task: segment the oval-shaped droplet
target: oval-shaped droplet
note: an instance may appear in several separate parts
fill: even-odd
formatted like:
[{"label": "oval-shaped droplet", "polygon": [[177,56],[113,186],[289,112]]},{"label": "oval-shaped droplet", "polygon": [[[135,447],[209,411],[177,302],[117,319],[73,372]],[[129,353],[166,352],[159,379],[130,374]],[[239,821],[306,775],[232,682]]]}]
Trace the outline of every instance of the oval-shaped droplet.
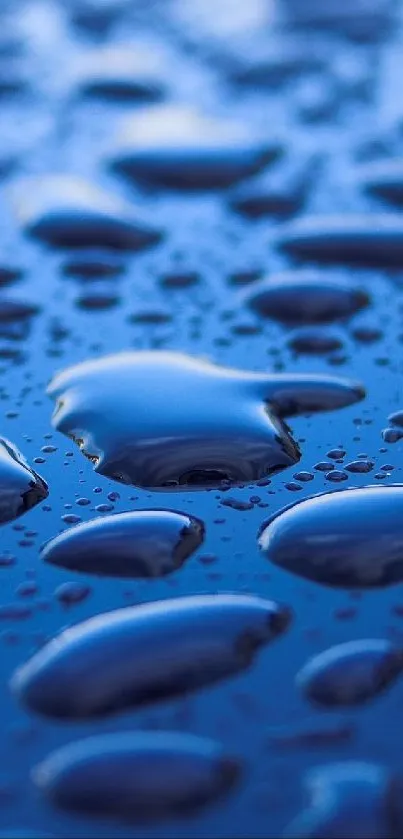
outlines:
[{"label": "oval-shaped droplet", "polygon": [[41,555],[45,562],[71,570],[97,575],[126,578],[147,577],[155,578],[166,575],[181,567],[188,557],[202,544],[204,537],[204,524],[199,520],[183,513],[160,510],[145,510],[112,515],[85,522],[59,535],[46,544]]},{"label": "oval-shaped droplet", "polygon": [[308,699],[315,704],[327,708],[360,705],[376,697],[388,688],[403,671],[403,651],[389,641],[381,639],[370,639],[348,642],[332,647],[311,659],[300,671],[297,676],[297,685]]},{"label": "oval-shaped droplet", "polygon": [[263,529],[260,536],[260,546],[266,555],[273,563],[302,577],[330,586],[345,588],[378,588],[398,583],[403,580],[403,540],[401,524],[403,512],[403,485],[372,486],[330,493],[306,499],[277,514]]},{"label": "oval-shaped droplet", "polygon": [[138,250],[157,243],[162,234],[141,218],[129,204],[86,181],[65,176],[57,175],[44,178],[31,178],[16,185],[13,191],[15,208],[22,227],[28,234],[52,246],[65,248],[76,247],[107,247],[119,250]]},{"label": "oval-shaped droplet", "polygon": [[284,607],[257,597],[237,595],[207,595],[182,598],[123,609],[98,616],[67,630],[48,644],[16,672],[12,680],[12,689],[30,709],[51,717],[66,718],[91,718],[187,693],[238,672],[250,665],[258,648],[282,634],[290,624],[290,611]]},{"label": "oval-shaped droplet", "polygon": [[373,162],[359,168],[359,182],[367,192],[394,205],[401,206],[403,203],[403,160],[399,158],[397,159],[389,159],[381,161]]},{"label": "oval-shaped droplet", "polygon": [[62,809],[85,814],[101,819],[110,818],[141,824],[191,816],[205,806],[226,795],[239,779],[241,772],[241,765],[238,759],[226,753],[218,743],[209,739],[173,732],[137,732],[93,737],[68,745],[53,753],[33,770],[33,779],[50,803]]},{"label": "oval-shaped droplet", "polygon": [[283,226],[280,230],[277,241],[281,250],[299,259],[320,263],[349,264],[359,264],[370,267],[377,266],[403,266],[403,220],[399,215],[389,214],[381,215],[369,214],[366,215],[309,216]]}]

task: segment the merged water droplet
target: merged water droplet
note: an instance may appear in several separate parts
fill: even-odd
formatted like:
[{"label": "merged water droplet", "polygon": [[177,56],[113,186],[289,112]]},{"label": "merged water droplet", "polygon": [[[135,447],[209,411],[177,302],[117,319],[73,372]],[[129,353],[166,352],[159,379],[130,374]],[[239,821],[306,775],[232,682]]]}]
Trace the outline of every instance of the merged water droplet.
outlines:
[{"label": "merged water droplet", "polygon": [[41,477],[29,467],[22,455],[14,445],[4,438],[0,438],[0,524],[11,521],[24,513],[46,498],[48,494],[47,485]]},{"label": "merged water droplet", "polygon": [[278,154],[279,145],[277,141],[263,141],[250,132],[242,125],[217,121],[181,105],[171,104],[147,109],[130,118],[121,136],[117,141],[118,151],[111,157],[111,165],[115,170],[132,179],[161,187],[185,190],[203,190],[224,188],[260,170],[273,156]]},{"label": "merged water droplet", "polygon": [[138,250],[155,244],[161,239],[161,232],[155,229],[150,223],[143,220],[144,213],[116,196],[110,194],[91,183],[71,176],[56,175],[44,177],[31,177],[16,184],[13,190],[13,200],[19,220],[26,233],[56,247],[106,247],[122,250]]},{"label": "merged water droplet", "polygon": [[299,259],[320,263],[349,264],[360,264],[364,266],[401,266],[403,262],[403,219],[398,215],[389,214],[346,215],[336,216],[308,216],[289,223],[280,229],[277,241],[280,249]]},{"label": "merged water droplet", "polygon": [[51,804],[66,810],[86,814],[100,819],[111,818],[141,824],[192,816],[205,806],[226,795],[240,778],[241,765],[238,759],[226,753],[221,745],[210,739],[173,732],[137,732],[93,737],[68,745],[53,753],[33,770],[33,780]]},{"label": "merged water droplet", "polygon": [[63,632],[18,669],[12,679],[12,689],[26,705],[36,712],[56,718],[92,718],[184,694],[215,682],[248,667],[260,647],[281,635],[290,625],[290,611],[283,606],[257,597],[238,595],[206,595],[182,598],[123,609],[98,616]]},{"label": "merged water droplet", "polygon": [[400,835],[402,823],[398,808],[398,797],[401,792],[401,780],[395,777],[383,767],[375,764],[352,762],[325,765],[311,770],[304,776],[304,784],[310,805],[289,827],[283,834],[284,839],[342,839],[379,839]]},{"label": "merged water droplet", "polygon": [[297,684],[307,698],[315,704],[328,708],[360,705],[374,698],[383,692],[396,680],[403,670],[403,651],[387,640],[379,639],[368,639],[344,643],[333,647],[312,658],[297,675]]},{"label": "merged water droplet", "polygon": [[374,588],[387,586],[403,581],[403,540],[401,522],[403,511],[403,485],[371,486],[328,493],[306,499],[291,506],[273,517],[264,527],[260,535],[260,545],[267,557],[275,564],[302,577],[330,586],[345,588]]},{"label": "merged water droplet", "polygon": [[200,520],[182,513],[163,510],[144,510],[107,516],[80,524],[48,542],[42,551],[42,557],[46,562],[71,570],[92,574],[125,578],[148,577],[154,578],[166,575],[180,568],[183,564],[202,543],[204,538],[204,525]]},{"label": "merged water droplet", "polygon": [[325,278],[320,273],[309,271],[284,273],[268,279],[259,285],[255,285],[246,298],[247,303],[259,315],[277,320],[288,325],[324,323],[350,317],[358,311],[368,305],[369,297],[363,290],[340,280]]},{"label": "merged water droplet", "polygon": [[223,480],[232,484],[251,482],[299,461],[299,450],[281,417],[340,408],[361,399],[364,392],[360,386],[347,380],[324,376],[256,374],[220,367],[180,354],[157,352],[120,353],[78,365],[57,375],[47,390],[57,402],[53,422],[58,430],[75,439],[85,455],[93,461],[97,472],[125,483],[156,489],[200,488],[220,486]]},{"label": "merged water droplet", "polygon": [[371,194],[379,198],[383,199],[391,204],[399,206],[403,205],[403,161],[400,159],[389,159],[370,163],[359,168],[359,181],[364,189]]}]

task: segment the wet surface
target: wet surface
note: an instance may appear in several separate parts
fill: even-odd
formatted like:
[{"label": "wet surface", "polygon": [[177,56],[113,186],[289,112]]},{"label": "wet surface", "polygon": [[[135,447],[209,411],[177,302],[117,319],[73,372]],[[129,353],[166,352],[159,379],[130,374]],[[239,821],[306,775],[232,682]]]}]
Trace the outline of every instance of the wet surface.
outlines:
[{"label": "wet surface", "polygon": [[[167,839],[276,839],[280,836],[381,837],[402,835],[400,722],[403,684],[382,662],[402,645],[402,450],[403,223],[402,210],[401,3],[387,0],[326,0],[249,0],[155,0],[25,0],[0,7],[0,209],[0,402],[2,426],[0,453],[0,650],[3,765],[0,775],[0,822],[3,835],[90,839]],[[33,779],[32,770],[62,749],[95,737],[107,756],[110,736],[129,739],[146,732],[213,740],[220,756],[235,756],[243,770],[227,794],[216,795],[209,765],[192,760],[207,796],[205,806],[144,824],[58,806]],[[318,671],[333,696],[376,692],[358,705],[325,707],[312,702],[298,686],[297,674],[327,651],[352,642],[384,645],[379,659],[370,645],[363,659],[337,658],[337,667]],[[173,636],[147,618],[147,648],[118,633],[117,647],[88,646],[89,620],[98,620],[108,641],[113,613],[140,616],[148,603],[175,605],[162,609]],[[179,521],[148,549],[124,538],[107,550],[124,514],[144,516],[158,509],[184,518],[196,541],[179,542]],[[183,598],[210,596],[217,605],[212,626],[192,608],[183,624],[175,614]],[[233,606],[228,617],[221,600],[231,594],[284,605],[252,607],[247,622]],[[95,554],[79,534],[87,522],[109,536]],[[112,787],[93,773],[89,776],[98,800],[110,801]],[[188,774],[181,762],[170,786],[171,804]],[[79,655],[71,657],[65,634],[78,625]],[[150,774],[146,783],[154,809],[158,775]],[[305,290],[282,281],[310,276]],[[20,672],[20,690],[9,690],[14,673]],[[264,526],[272,547],[258,547]],[[266,617],[278,618],[272,641]],[[187,556],[174,557],[177,540]],[[271,294],[253,306],[263,288]],[[83,455],[70,438],[85,442]],[[130,790],[121,780],[122,801]]]}]

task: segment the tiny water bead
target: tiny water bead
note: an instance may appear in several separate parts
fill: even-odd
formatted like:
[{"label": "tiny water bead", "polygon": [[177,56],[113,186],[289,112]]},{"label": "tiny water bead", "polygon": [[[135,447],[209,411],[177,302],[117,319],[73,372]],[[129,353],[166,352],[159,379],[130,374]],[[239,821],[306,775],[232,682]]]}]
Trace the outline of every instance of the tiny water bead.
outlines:
[{"label": "tiny water bead", "polygon": [[155,578],[171,573],[179,568],[204,541],[204,525],[200,520],[182,513],[159,510],[143,510],[106,516],[102,518],[85,522],[49,541],[42,550],[41,556],[44,561],[56,566],[89,574],[125,578],[148,577]]},{"label": "tiny water bead", "polygon": [[300,671],[297,676],[297,685],[306,697],[314,704],[327,709],[342,706],[358,706],[378,696],[397,680],[403,670],[403,649],[398,648],[388,641],[380,639],[353,641],[335,646],[313,657]]},{"label": "tiny water bead", "polygon": [[401,530],[401,517],[403,509],[403,485],[371,486],[327,493],[306,499],[279,512],[262,528],[259,540],[260,547],[271,562],[300,576],[325,585],[344,588],[380,588],[399,583],[403,580],[403,540]]},{"label": "tiny water bead", "polygon": [[291,616],[287,608],[262,598],[244,595],[199,595],[117,610],[90,619],[66,631],[51,641],[13,674],[11,685],[13,692],[30,708],[40,714],[61,719],[83,719],[101,716],[186,694],[248,668],[259,648],[281,636],[289,627]]},{"label": "tiny water bead", "polygon": [[48,494],[48,488],[43,479],[29,467],[22,455],[14,445],[4,438],[0,438],[0,524],[11,521],[28,511],[46,498]]},{"label": "tiny water bead", "polygon": [[123,353],[80,364],[57,375],[49,385],[48,393],[57,402],[52,422],[57,429],[76,440],[84,454],[94,463],[97,472],[125,483],[156,489],[167,489],[220,487],[223,481],[233,485],[253,482],[299,461],[300,452],[282,418],[301,414],[337,409],[357,402],[365,396],[363,388],[352,381],[327,376],[254,373],[221,367],[181,354],[155,351]]},{"label": "tiny water bead", "polygon": [[33,780],[51,804],[68,811],[82,813],[101,819],[110,818],[145,825],[176,818],[190,817],[209,804],[229,793],[241,778],[242,765],[238,758],[226,752],[220,744],[212,740],[176,732],[144,732],[95,736],[69,745],[53,753],[33,770]]}]

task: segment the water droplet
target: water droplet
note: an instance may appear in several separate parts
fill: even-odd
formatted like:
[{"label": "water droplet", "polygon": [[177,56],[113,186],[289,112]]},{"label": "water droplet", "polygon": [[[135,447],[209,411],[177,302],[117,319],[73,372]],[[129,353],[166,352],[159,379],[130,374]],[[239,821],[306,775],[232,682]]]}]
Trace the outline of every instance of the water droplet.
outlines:
[{"label": "water droplet", "polygon": [[399,428],[403,428],[403,411],[398,411],[388,416],[388,422],[399,427]]},{"label": "water droplet", "polygon": [[93,184],[70,176],[55,175],[42,178],[33,177],[23,181],[14,187],[14,204],[23,229],[30,235],[56,247],[105,247],[124,250],[136,250],[153,245],[161,238],[160,233],[142,219],[140,211],[136,213],[131,204],[127,204],[121,199],[104,191]]},{"label": "water droplet", "polygon": [[224,188],[256,172],[263,167],[273,154],[273,148],[277,151],[278,143],[260,140],[242,125],[216,121],[184,106],[171,104],[142,110],[128,121],[122,135],[117,141],[118,149],[111,161],[112,167],[129,178],[167,188],[186,190],[203,190]]},{"label": "water droplet", "polygon": [[320,749],[327,749],[330,747],[350,744],[354,737],[355,733],[354,726],[348,722],[322,721],[318,722],[313,720],[297,725],[288,725],[283,729],[277,728],[270,731],[268,737],[268,742],[270,746],[275,746],[282,749],[288,749],[301,748],[309,750]]},{"label": "water droplet", "polygon": [[56,599],[65,606],[71,606],[84,601],[90,595],[91,590],[89,586],[74,582],[66,582],[57,587],[55,594]]},{"label": "water droplet", "polygon": [[369,303],[368,295],[360,289],[344,282],[327,279],[314,272],[301,271],[282,275],[269,279],[258,286],[254,286],[252,291],[246,299],[250,307],[259,315],[277,320],[288,325],[294,325],[308,323],[324,323],[351,316]]},{"label": "water droplet", "polygon": [[90,281],[105,278],[117,277],[125,272],[125,264],[122,259],[118,254],[105,250],[95,248],[81,251],[70,256],[63,264],[62,270],[65,275],[71,277],[84,281]]},{"label": "water droplet", "polygon": [[237,595],[206,595],[182,598],[123,609],[98,616],[67,630],[53,640],[17,670],[12,680],[12,689],[28,707],[42,714],[58,718],[91,718],[183,694],[208,685],[248,667],[260,647],[281,635],[290,625],[290,611],[284,607],[257,597]]},{"label": "water droplet", "polygon": [[47,485],[39,475],[30,468],[20,453],[13,444],[3,438],[0,438],[0,524],[11,521],[32,508],[45,499],[48,494]]},{"label": "water droplet", "polygon": [[[219,487],[223,480],[233,485],[251,482],[299,461],[299,451],[281,417],[334,409],[351,404],[362,398],[364,392],[360,386],[346,380],[324,376],[255,374],[216,366],[181,354],[157,352],[137,352],[120,354],[84,363],[60,373],[50,384],[48,392],[57,402],[53,420],[56,428],[76,440],[85,455],[94,462],[96,471],[122,482],[155,489],[188,487],[192,488]],[[183,393],[188,395],[183,404]]]},{"label": "water droplet", "polygon": [[270,169],[266,172],[236,186],[228,195],[229,203],[232,209],[251,219],[272,215],[277,216],[289,216],[301,209],[307,198],[309,188],[313,182],[317,163],[317,158],[310,156],[305,159],[298,154],[297,159],[292,159],[274,170]]},{"label": "water droplet", "polygon": [[381,766],[363,762],[336,763],[314,768],[305,775],[304,784],[310,805],[289,827],[283,834],[284,839],[334,839],[338,837],[349,837],[349,839],[383,839],[387,836],[399,835],[401,828],[401,820],[397,798],[401,790],[401,781]]},{"label": "water droplet", "polygon": [[71,744],[53,753],[33,770],[33,780],[52,804],[63,809],[84,813],[101,819],[111,818],[142,824],[156,822],[167,819],[191,816],[200,809],[229,792],[240,776],[241,766],[238,759],[228,755],[217,742],[187,734],[154,731],[106,735],[90,738]]},{"label": "water droplet", "polygon": [[401,536],[401,519],[403,508],[403,485],[388,486],[371,486],[327,493],[306,499],[291,506],[273,517],[264,527],[260,536],[260,546],[270,560],[276,564],[302,577],[330,586],[345,588],[373,588],[386,586],[403,581],[403,544]]},{"label": "water droplet", "polygon": [[374,466],[374,462],[369,460],[357,460],[349,463],[345,465],[345,470],[352,473],[368,473],[373,470]]},{"label": "water droplet", "polygon": [[401,266],[403,262],[403,219],[398,215],[391,214],[377,215],[345,215],[336,216],[308,216],[283,226],[279,231],[278,244],[282,250],[299,259],[309,260],[320,263],[355,264],[372,267],[377,266]]},{"label": "water droplet", "polygon": [[145,577],[159,577],[178,569],[204,541],[204,526],[201,521],[191,516],[180,513],[161,510],[144,510],[133,512],[122,513],[83,523],[51,540],[44,547],[41,554],[44,561],[67,569],[86,573],[126,578]]},{"label": "water droplet", "polygon": [[295,353],[310,355],[324,355],[342,349],[343,343],[341,336],[335,332],[328,330],[312,327],[301,328],[293,330],[287,340],[287,344]]},{"label": "water droplet", "polygon": [[121,45],[117,48],[109,46],[98,50],[85,57],[77,72],[77,78],[76,85],[78,93],[85,98],[98,99],[110,103],[153,102],[163,97],[166,88],[161,61],[161,55],[156,54],[155,45],[153,50],[140,43],[131,45],[130,49],[126,49]]},{"label": "water droplet", "polygon": [[347,642],[330,648],[311,659],[297,675],[297,684],[305,696],[313,703],[326,708],[360,705],[374,698],[384,691],[396,680],[403,670],[403,652],[388,641],[379,639]]}]

